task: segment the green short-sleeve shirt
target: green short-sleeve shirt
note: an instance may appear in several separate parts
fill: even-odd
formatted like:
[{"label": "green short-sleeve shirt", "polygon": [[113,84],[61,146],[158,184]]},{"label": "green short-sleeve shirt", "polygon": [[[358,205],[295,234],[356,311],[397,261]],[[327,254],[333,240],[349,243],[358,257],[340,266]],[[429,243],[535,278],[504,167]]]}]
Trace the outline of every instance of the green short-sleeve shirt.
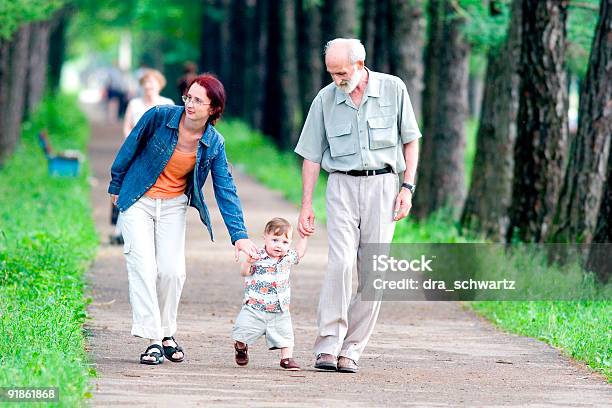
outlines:
[{"label": "green short-sleeve shirt", "polygon": [[372,170],[385,168],[388,164],[397,173],[404,171],[406,166],[403,154],[403,145],[417,139],[421,136],[405,84],[397,77],[368,70],[369,76],[365,92],[360,106],[356,107],[350,97],[331,83],[320,91],[313,101],[300,136],[295,152],[306,159],[321,164],[322,168],[328,172],[356,170]]}]

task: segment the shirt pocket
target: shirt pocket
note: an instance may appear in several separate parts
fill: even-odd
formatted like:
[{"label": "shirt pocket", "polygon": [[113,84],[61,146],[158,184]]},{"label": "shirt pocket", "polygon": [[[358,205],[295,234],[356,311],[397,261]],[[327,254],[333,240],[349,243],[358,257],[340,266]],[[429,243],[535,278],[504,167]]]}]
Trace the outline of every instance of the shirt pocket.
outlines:
[{"label": "shirt pocket", "polygon": [[328,139],[330,147],[331,157],[339,157],[349,155],[356,153],[356,148],[355,143],[351,135],[351,123],[346,123],[348,124],[339,125],[330,129]]},{"label": "shirt pocket", "polygon": [[387,116],[368,119],[369,145],[371,150],[392,147],[397,145],[398,135],[396,128],[396,118],[393,116]]}]

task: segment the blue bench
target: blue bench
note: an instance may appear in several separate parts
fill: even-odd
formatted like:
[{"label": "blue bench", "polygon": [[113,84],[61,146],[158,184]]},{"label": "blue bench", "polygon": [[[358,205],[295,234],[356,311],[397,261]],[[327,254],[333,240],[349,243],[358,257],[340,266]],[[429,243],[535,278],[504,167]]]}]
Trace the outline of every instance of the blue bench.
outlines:
[{"label": "blue bench", "polygon": [[48,163],[48,171],[51,176],[63,176],[74,177],[78,175],[80,171],[80,164],[83,158],[81,152],[74,150],[68,150],[56,153],[54,153],[46,132],[44,131],[39,133],[39,141],[47,159]]}]

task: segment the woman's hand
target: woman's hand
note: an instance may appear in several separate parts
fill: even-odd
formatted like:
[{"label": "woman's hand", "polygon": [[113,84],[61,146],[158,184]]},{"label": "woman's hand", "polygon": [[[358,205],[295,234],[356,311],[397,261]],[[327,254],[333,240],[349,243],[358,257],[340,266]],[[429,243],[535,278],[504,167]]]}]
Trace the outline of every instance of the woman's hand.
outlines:
[{"label": "woman's hand", "polygon": [[118,195],[111,194],[110,197],[111,199],[111,203],[116,206],[117,205]]},{"label": "woman's hand", "polygon": [[241,251],[249,258],[255,260],[259,259],[258,249],[256,245],[249,239],[240,239],[235,242],[235,261],[238,262],[239,260],[239,255]]}]

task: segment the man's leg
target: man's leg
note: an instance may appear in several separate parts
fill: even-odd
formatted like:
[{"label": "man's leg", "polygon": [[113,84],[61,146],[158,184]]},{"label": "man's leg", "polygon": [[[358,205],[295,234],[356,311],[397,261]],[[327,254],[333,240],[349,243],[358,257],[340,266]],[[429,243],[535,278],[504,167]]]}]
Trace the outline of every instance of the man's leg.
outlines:
[{"label": "man's leg", "polygon": [[352,271],[355,263],[357,249],[359,241],[358,218],[358,178],[334,173],[329,176],[327,190],[327,226],[329,242],[328,267],[323,283],[320,295],[317,318],[318,334],[314,347],[315,356],[322,353],[338,356],[348,327],[348,315],[349,301],[352,289]]},{"label": "man's leg", "polygon": [[[359,177],[361,184],[359,201],[360,205],[360,236],[357,266],[360,286],[365,278],[362,274],[360,265],[364,244],[385,244],[390,243],[393,237],[395,226],[393,219],[393,212],[395,200],[399,189],[397,175],[391,173],[383,175],[370,177]],[[348,313],[348,329],[339,355],[358,361],[374,329],[380,308],[380,300],[362,300],[362,293],[360,289],[351,300]]]}]

